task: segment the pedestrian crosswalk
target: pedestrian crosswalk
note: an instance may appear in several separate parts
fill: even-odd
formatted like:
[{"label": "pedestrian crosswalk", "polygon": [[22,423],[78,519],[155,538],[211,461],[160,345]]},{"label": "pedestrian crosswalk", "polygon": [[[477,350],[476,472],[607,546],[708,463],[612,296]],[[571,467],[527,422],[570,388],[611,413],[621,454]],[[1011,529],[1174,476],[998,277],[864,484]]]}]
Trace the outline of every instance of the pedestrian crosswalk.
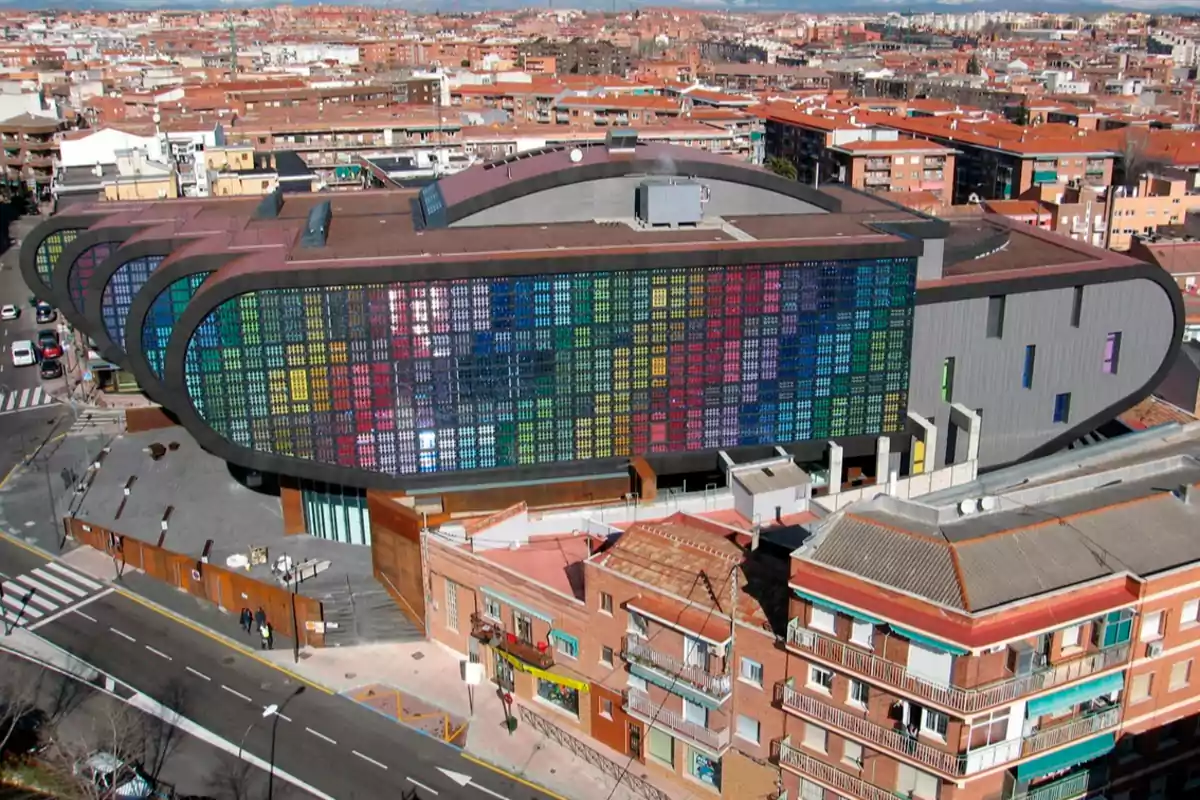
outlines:
[{"label": "pedestrian crosswalk", "polygon": [[40,386],[36,386],[31,389],[14,390],[9,392],[0,392],[0,414],[9,413],[53,404],[58,401]]},{"label": "pedestrian crosswalk", "polygon": [[78,605],[100,594],[110,591],[101,584],[69,568],[54,562],[48,562],[44,565],[17,576],[0,578],[0,610],[5,628],[18,627],[35,627]]},{"label": "pedestrian crosswalk", "polygon": [[90,433],[115,428],[119,429],[123,428],[125,421],[125,413],[124,409],[98,408],[90,408],[79,413],[69,430],[74,433]]}]

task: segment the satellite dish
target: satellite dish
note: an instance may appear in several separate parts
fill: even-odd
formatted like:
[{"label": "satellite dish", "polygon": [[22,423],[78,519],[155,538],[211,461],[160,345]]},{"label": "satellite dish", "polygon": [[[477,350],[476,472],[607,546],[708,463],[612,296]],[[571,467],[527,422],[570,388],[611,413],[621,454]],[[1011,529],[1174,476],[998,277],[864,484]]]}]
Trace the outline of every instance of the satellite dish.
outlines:
[{"label": "satellite dish", "polygon": [[989,512],[995,510],[998,506],[997,498],[990,496],[985,496],[978,501],[981,509]]},{"label": "satellite dish", "polygon": [[583,152],[578,148],[573,148],[570,152],[569,157],[572,162],[577,164],[581,162],[583,158]]},{"label": "satellite dish", "polygon": [[967,516],[974,513],[978,510],[975,498],[968,498],[961,501],[958,507],[961,516]]}]

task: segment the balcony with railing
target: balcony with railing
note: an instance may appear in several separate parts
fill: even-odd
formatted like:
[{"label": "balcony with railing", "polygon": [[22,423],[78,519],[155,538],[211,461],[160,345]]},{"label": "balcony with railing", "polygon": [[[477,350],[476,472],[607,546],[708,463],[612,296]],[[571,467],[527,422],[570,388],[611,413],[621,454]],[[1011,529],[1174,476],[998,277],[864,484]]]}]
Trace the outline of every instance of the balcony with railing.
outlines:
[{"label": "balcony with railing", "polygon": [[977,773],[1023,758],[1038,754],[1111,729],[1120,723],[1120,708],[1116,707],[1099,713],[1077,718],[1051,728],[1043,729],[1023,738],[1002,742],[962,754],[950,752],[928,745],[899,727],[888,728],[804,694],[785,684],[778,684],[777,697],[783,709],[805,718],[811,718],[842,733],[875,746],[887,749],[949,777],[956,778]]},{"label": "balcony with railing", "polygon": [[865,164],[866,170],[885,170],[890,173],[892,162],[890,158],[867,158]]},{"label": "balcony with railing", "polygon": [[649,646],[637,634],[627,634],[622,654],[626,661],[637,664],[660,673],[669,679],[681,681],[717,700],[722,700],[730,695],[732,688],[732,677],[727,674],[714,674],[709,672],[706,665],[693,664],[661,652]]},{"label": "balcony with railing", "polygon": [[702,724],[687,719],[679,713],[656,704],[648,694],[635,689],[626,689],[623,710],[628,714],[648,725],[665,730],[676,736],[682,737],[717,755],[721,755],[730,743],[730,731],[728,727],[720,730],[713,730]]},{"label": "balcony with railing", "polygon": [[524,640],[513,633],[505,630],[502,624],[475,612],[471,614],[472,636],[495,649],[502,651],[524,662],[540,669],[548,669],[554,665],[553,651],[547,642],[537,644]]},{"label": "balcony with railing", "polygon": [[912,674],[903,666],[843,641],[803,627],[794,618],[788,626],[787,647],[802,655],[814,655],[821,660],[844,668],[853,673],[889,685],[941,708],[964,714],[972,714],[1013,701],[1021,697],[1069,683],[1121,665],[1129,659],[1129,643],[1121,643],[1089,653],[1068,661],[1046,666],[1024,675],[1015,676],[984,686],[969,689],[935,683]]},{"label": "balcony with railing", "polygon": [[1091,784],[1092,776],[1090,770],[1083,770],[1048,783],[1017,793],[1008,796],[1003,800],[1074,800],[1086,794]]},{"label": "balcony with railing", "polygon": [[859,800],[896,800],[897,794],[881,788],[808,755],[802,751],[793,747],[785,739],[775,743],[773,747],[773,757],[778,765],[832,788],[841,795]]},{"label": "balcony with railing", "polygon": [[864,184],[871,186],[888,185],[891,181],[891,173],[872,173],[870,172],[865,174],[864,179]]}]

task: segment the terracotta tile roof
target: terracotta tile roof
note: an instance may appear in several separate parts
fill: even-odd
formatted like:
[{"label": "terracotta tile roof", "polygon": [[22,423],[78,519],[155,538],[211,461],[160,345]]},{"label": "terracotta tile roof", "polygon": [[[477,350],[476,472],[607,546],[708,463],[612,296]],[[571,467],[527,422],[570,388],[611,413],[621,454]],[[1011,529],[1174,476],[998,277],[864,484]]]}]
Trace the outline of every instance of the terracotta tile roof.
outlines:
[{"label": "terracotta tile roof", "polygon": [[1178,407],[1156,396],[1150,396],[1117,417],[1119,420],[1128,427],[1134,430],[1143,430],[1161,425],[1173,423],[1186,424],[1197,421],[1197,417]]}]

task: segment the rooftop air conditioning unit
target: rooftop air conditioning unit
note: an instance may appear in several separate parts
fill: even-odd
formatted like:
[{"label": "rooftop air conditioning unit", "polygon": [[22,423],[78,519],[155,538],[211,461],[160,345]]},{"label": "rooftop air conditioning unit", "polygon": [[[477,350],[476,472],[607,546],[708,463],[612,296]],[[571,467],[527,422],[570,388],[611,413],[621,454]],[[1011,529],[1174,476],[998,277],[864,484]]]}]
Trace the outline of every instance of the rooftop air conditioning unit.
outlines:
[{"label": "rooftop air conditioning unit", "polygon": [[646,226],[677,228],[681,225],[697,226],[702,220],[705,197],[704,187],[694,180],[669,178],[665,179],[648,179],[639,184],[635,198],[635,212],[638,222]]}]

